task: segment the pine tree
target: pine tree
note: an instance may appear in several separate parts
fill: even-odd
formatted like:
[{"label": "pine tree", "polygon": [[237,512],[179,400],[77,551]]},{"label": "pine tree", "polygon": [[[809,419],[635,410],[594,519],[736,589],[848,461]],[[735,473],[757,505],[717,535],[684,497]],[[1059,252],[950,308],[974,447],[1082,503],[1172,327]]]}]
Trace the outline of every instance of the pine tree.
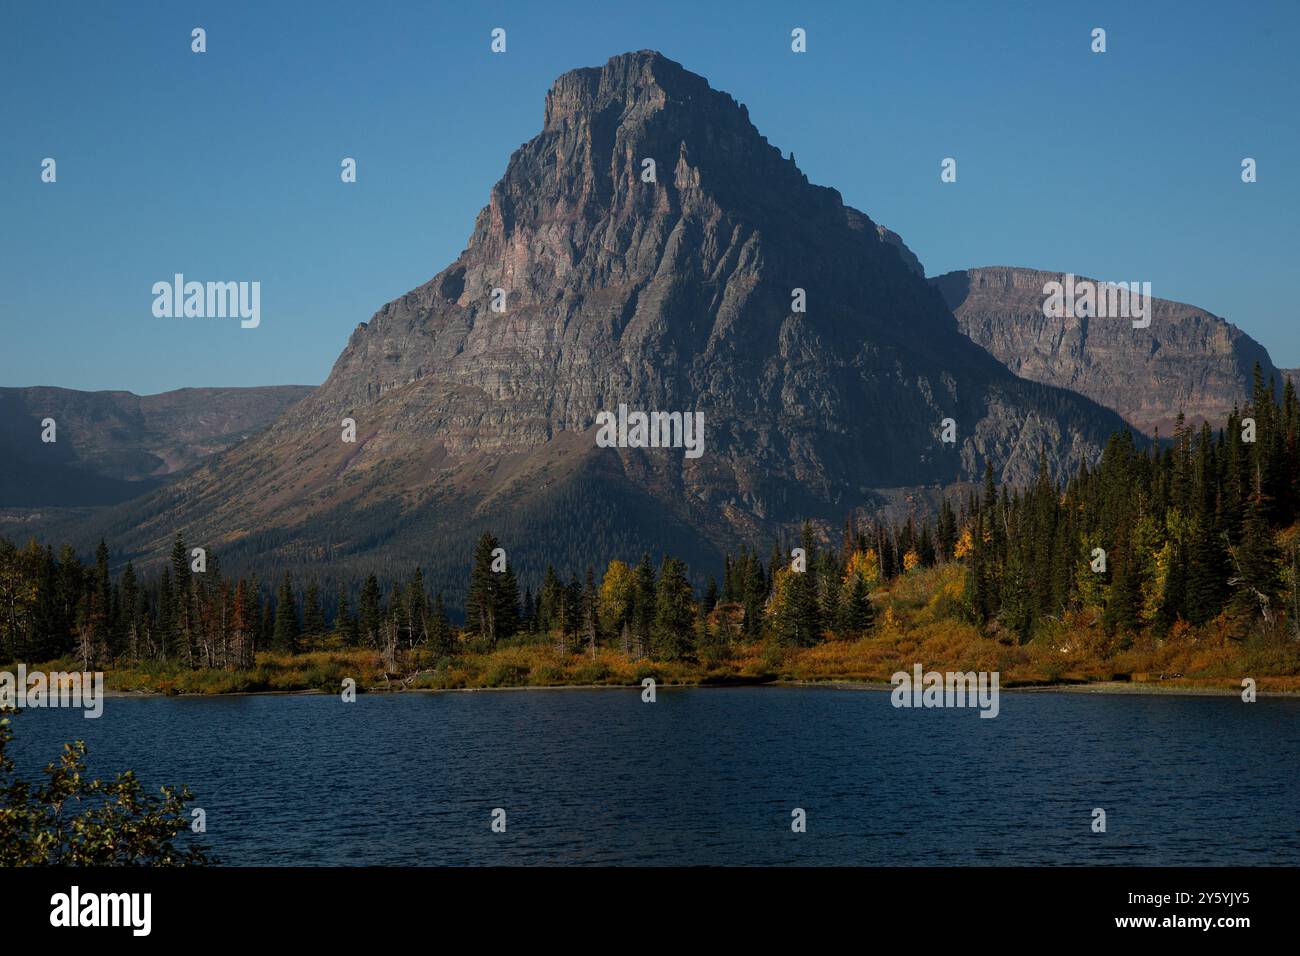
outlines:
[{"label": "pine tree", "polygon": [[230,656],[230,666],[236,669],[245,669],[251,666],[255,658],[255,634],[256,628],[255,611],[245,581],[241,578],[237,583],[233,602],[231,631],[232,641],[232,652]]},{"label": "pine tree", "polygon": [[133,565],[128,561],[123,573],[121,588],[121,602],[122,610],[121,631],[124,644],[123,649],[132,664],[139,664],[143,655],[143,622],[139,607],[142,594]]},{"label": "pine tree", "polygon": [[303,631],[305,635],[312,637],[320,637],[326,633],[326,626],[323,612],[321,607],[318,586],[314,580],[308,586],[304,600],[303,615]]},{"label": "pine tree", "polygon": [[711,612],[718,605],[719,597],[718,586],[712,575],[707,580],[706,588],[703,602],[703,606],[706,614]]},{"label": "pine tree", "polygon": [[672,661],[681,659],[691,650],[694,614],[692,588],[687,578],[684,564],[676,558],[665,557],[662,564],[655,599],[655,613],[651,646],[652,656],[658,660]]},{"label": "pine tree", "polygon": [[655,572],[648,553],[645,553],[635,571],[631,617],[636,656],[644,656],[650,653],[652,631],[656,613],[656,579]]},{"label": "pine tree", "polygon": [[1233,611],[1245,620],[1260,619],[1271,626],[1275,619],[1282,590],[1280,574],[1280,556],[1265,517],[1270,507],[1258,496],[1248,504],[1240,543],[1233,554],[1235,575],[1229,582],[1234,588],[1231,604]]},{"label": "pine tree", "polygon": [[367,647],[378,648],[381,643],[381,628],[382,622],[380,589],[376,575],[372,572],[367,578],[361,592],[358,610],[358,626],[361,640]]},{"label": "pine tree", "polygon": [[941,504],[936,534],[939,559],[944,562],[952,560],[954,553],[957,535],[957,521],[951,504],[945,496]]},{"label": "pine tree", "polygon": [[467,634],[485,638],[490,646],[495,644],[498,638],[497,625],[497,616],[499,601],[494,573],[492,569],[493,553],[499,546],[497,539],[489,533],[484,533],[479,540],[474,553],[465,610],[466,616],[465,630]]},{"label": "pine tree", "polygon": [[173,591],[172,606],[173,614],[170,656],[185,660],[190,667],[194,666],[194,613],[191,576],[188,553],[181,534],[177,531],[170,558],[172,587]]},{"label": "pine tree", "polygon": [[790,611],[795,630],[794,639],[799,646],[812,646],[820,641],[823,633],[823,623],[821,609],[818,599],[816,575],[817,548],[811,525],[805,521],[801,533],[801,544],[807,560],[806,571],[793,573],[789,584],[790,592]]},{"label": "pine tree", "polygon": [[863,576],[854,574],[848,600],[844,612],[845,628],[851,633],[861,636],[874,627],[874,612],[870,598],[868,586]]},{"label": "pine tree", "polygon": [[597,591],[595,581],[594,568],[588,564],[585,585],[583,589],[581,609],[583,636],[593,660],[596,655],[598,639],[599,624],[597,612]]},{"label": "pine tree", "polygon": [[427,639],[428,606],[422,570],[417,567],[403,594],[402,605],[402,629],[409,648]]},{"label": "pine tree", "polygon": [[504,571],[494,573],[494,586],[493,595],[495,606],[496,640],[507,640],[515,636],[519,629],[520,614],[519,609],[519,592],[517,580],[513,568],[508,566]]},{"label": "pine tree", "polygon": [[260,606],[258,633],[255,645],[262,647],[270,646],[273,642],[274,626],[272,603],[269,599],[262,601],[259,596],[257,602]]},{"label": "pine tree", "polygon": [[429,644],[435,660],[450,655],[454,650],[452,633],[448,622],[441,592],[435,594],[430,621]]},{"label": "pine tree", "polygon": [[273,648],[283,653],[297,653],[299,641],[299,624],[290,575],[286,571],[277,594],[272,641]]},{"label": "pine tree", "polygon": [[[744,628],[746,635],[752,638],[758,637],[762,629],[763,611],[769,592],[769,586],[762,565],[755,552],[747,552],[742,555],[742,603],[744,610]],[[775,571],[775,566],[770,570]]]},{"label": "pine tree", "polygon": [[1193,530],[1192,548],[1188,564],[1185,603],[1187,618],[1193,624],[1203,624],[1218,615],[1222,611],[1226,595],[1226,583],[1228,576],[1228,559],[1222,536],[1212,519],[1200,515]]},{"label": "pine tree", "polygon": [[549,633],[559,625],[562,617],[563,587],[552,565],[548,563],[545,572],[542,586],[538,596],[537,613],[537,630],[542,633]]},{"label": "pine tree", "polygon": [[582,588],[577,576],[573,574],[565,588],[562,633],[566,648],[570,650],[576,650],[582,625]]},{"label": "pine tree", "polygon": [[334,619],[334,632],[341,640],[345,646],[352,647],[359,645],[359,632],[356,618],[351,613],[349,607],[346,588],[340,584]]}]

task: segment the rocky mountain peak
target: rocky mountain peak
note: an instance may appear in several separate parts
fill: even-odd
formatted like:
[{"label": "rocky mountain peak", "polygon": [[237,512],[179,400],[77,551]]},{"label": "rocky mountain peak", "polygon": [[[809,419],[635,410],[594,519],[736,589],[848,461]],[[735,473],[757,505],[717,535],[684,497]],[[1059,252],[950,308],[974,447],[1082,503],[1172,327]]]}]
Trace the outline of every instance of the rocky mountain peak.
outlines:
[{"label": "rocky mountain peak", "polygon": [[[388,303],[353,334],[324,385],[263,435],[206,465],[150,503],[151,514],[125,517],[142,549],[166,549],[179,519],[252,562],[289,541],[296,555],[367,559],[378,550],[447,559],[481,527],[516,541],[518,567],[535,570],[547,546],[558,565],[654,552],[707,555],[729,541],[764,545],[808,518],[837,528],[848,511],[878,506],[883,488],[981,478],[987,461],[1008,481],[1032,479],[1043,450],[1058,475],[1095,456],[1120,419],[1082,398],[1019,379],[966,337],[899,237],[843,203],[837,190],[811,184],[790,159],[760,135],[735,99],[658,53],[637,52],[559,77],[547,96],[542,130],[512,154],[460,257],[426,283]],[[624,407],[646,413],[697,415],[704,422],[702,455],[689,457],[677,448],[610,447],[598,443],[597,416]],[[339,440],[344,420],[355,424],[355,442]],[[942,438],[945,419],[957,423],[954,441]]]},{"label": "rocky mountain peak", "polygon": [[575,69],[560,76],[547,93],[544,126],[548,130],[605,112],[612,106],[617,106],[621,115],[634,116],[664,109],[669,103],[690,104],[693,108],[716,99],[719,107],[729,106],[746,113],[731,97],[713,90],[706,80],[656,51],[642,50],[612,57],[604,66]]},{"label": "rocky mountain peak", "polygon": [[[842,211],[838,191],[811,186],[793,162],[767,141],[751,123],[746,108],[729,95],[711,88],[705,79],[655,51],[642,51],[615,56],[603,66],[575,70],[560,76],[547,94],[542,132],[514,154],[503,178],[495,188],[474,240],[503,239],[515,229],[546,218],[595,217],[611,212],[668,213],[712,200],[720,207],[762,222],[771,210],[793,199]],[[640,190],[650,160],[659,190]],[[745,182],[744,190],[736,189],[737,178]]]}]

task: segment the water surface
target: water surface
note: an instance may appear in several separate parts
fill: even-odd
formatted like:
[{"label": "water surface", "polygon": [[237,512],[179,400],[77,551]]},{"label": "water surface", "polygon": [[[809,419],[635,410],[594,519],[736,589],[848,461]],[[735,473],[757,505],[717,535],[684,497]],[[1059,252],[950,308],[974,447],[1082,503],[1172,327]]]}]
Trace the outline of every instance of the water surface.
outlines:
[{"label": "water surface", "polygon": [[[86,739],[96,776],[131,767],[148,786],[188,783],[207,814],[207,842],[226,864],[466,864],[825,864],[870,865],[1049,864],[1163,865],[1300,864],[1300,700],[1217,697],[1003,692],[999,717],[981,720],[975,710],[895,709],[884,692],[819,688],[660,689],[656,704],[641,703],[639,689],[361,695],[352,705],[326,695],[108,699],[102,719],[88,721],[75,711],[31,710],[16,718],[16,758],[26,774],[54,758],[65,739]],[[489,816],[497,806],[506,809],[507,831],[493,834]],[[1107,812],[1107,833],[1091,833],[1092,809]],[[806,810],[807,832],[791,832],[791,810]]]}]

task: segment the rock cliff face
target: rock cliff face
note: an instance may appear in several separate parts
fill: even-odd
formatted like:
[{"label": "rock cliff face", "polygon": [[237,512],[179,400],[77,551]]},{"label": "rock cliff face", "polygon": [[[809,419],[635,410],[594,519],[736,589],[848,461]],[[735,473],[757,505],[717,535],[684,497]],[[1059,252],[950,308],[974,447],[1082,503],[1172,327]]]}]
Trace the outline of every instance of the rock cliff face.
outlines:
[{"label": "rock cliff face", "polygon": [[1263,347],[1232,324],[1202,309],[1155,297],[1149,328],[1137,329],[1125,318],[1049,318],[1044,315],[1045,283],[1064,280],[1063,274],[1011,267],[989,267],[952,272],[929,280],[942,294],[964,333],[1022,378],[1074,390],[1120,413],[1131,425],[1147,434],[1171,435],[1180,409],[1193,424],[1206,419],[1216,425],[1233,406],[1242,404],[1251,393],[1254,364],[1261,364],[1266,382],[1272,375],[1280,386],[1283,379]]},{"label": "rock cliff face", "polygon": [[[843,203],[838,191],[814,185],[753,127],[743,106],[660,54],[641,51],[560,76],[546,97],[543,130],[512,156],[458,259],[421,287],[387,304],[353,333],[326,382],[261,435],[218,457],[115,521],[139,552],[157,553],[178,529],[247,560],[394,560],[459,562],[473,534],[490,526],[514,548],[525,571],[548,558],[578,566],[665,547],[698,560],[743,539],[768,545],[774,532],[806,517],[838,523],[850,508],[872,505],[878,488],[980,477],[987,459],[1005,479],[1028,480],[1043,449],[1058,472],[1094,456],[1120,419],[1086,399],[1017,378],[965,336],[900,239]],[[700,411],[705,417],[705,454],[690,460],[678,449],[599,448],[595,442],[597,414],[622,404],[645,411]],[[342,419],[356,420],[357,443],[340,441]],[[940,441],[943,418],[956,421],[956,445]],[[795,289],[804,290],[807,311],[793,310]],[[493,311],[495,290],[504,291],[505,312]]]}]

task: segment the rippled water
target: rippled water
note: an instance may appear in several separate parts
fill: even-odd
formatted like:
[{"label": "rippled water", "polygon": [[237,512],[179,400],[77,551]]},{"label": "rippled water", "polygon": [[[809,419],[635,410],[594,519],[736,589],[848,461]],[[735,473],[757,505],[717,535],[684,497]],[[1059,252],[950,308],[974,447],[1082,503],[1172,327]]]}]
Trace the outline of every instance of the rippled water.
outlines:
[{"label": "rippled water", "polygon": [[[80,736],[91,747],[90,768],[97,776],[132,767],[148,785],[187,783],[207,813],[207,841],[226,864],[527,864],[560,863],[710,864],[1300,864],[1300,700],[1203,697],[1004,692],[998,719],[980,719],[975,710],[894,710],[884,692],[811,688],[761,688],[660,690],[657,704],[641,703],[639,689],[364,695],[351,705],[326,696],[110,699],[99,721],[68,711],[27,711],[16,720],[16,757],[28,774],[53,758],[62,742]],[[490,832],[490,814],[496,806],[507,810],[507,832]],[[1092,808],[1106,809],[1108,833],[1091,833]],[[791,809],[807,811],[807,833],[791,832]]]}]

